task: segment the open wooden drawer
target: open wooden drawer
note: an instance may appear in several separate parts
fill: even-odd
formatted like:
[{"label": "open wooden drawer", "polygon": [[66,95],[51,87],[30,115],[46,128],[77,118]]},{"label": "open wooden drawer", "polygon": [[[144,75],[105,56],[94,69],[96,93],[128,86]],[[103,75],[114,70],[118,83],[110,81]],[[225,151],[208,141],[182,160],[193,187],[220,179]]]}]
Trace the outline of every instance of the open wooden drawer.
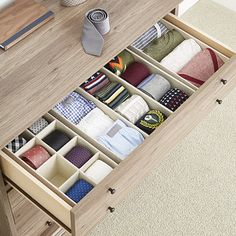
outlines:
[{"label": "open wooden drawer", "polygon": [[[72,139],[70,143],[65,149],[58,152],[48,149],[52,156],[60,159],[69,147],[73,146],[75,142],[83,142],[93,150],[95,155],[94,160],[98,156],[112,166],[113,170],[102,182],[95,186],[91,192],[77,204],[69,200],[63,193],[63,185],[56,188],[46,179],[26,165],[16,156],[5,149],[1,154],[1,163],[4,175],[11,181],[35,200],[40,205],[49,212],[70,232],[74,235],[84,235],[92,228],[108,213],[113,212],[114,208],[130,189],[136,184],[164,157],[169,153],[171,149],[187,135],[213,108],[217,106],[220,102],[236,85],[236,57],[232,51],[174,17],[168,15],[165,19],[172,24],[198,39],[203,43],[211,47],[222,55],[226,62],[204,85],[197,89],[184,81],[174,74],[154,62],[137,51],[134,52],[135,59],[141,61],[147,65],[152,71],[161,73],[167,77],[174,86],[182,89],[191,96],[177,111],[173,112],[170,111],[146,95],[140,92],[115,75],[103,68],[102,71],[108,75],[112,80],[118,81],[128,88],[131,93],[138,94],[144,98],[151,108],[159,109],[167,115],[168,119],[149,136],[143,133],[145,139],[144,143],[133,152],[126,159],[122,161],[109,151],[87,136],[63,118],[52,112],[44,116],[51,122],[49,127],[37,136],[32,138],[27,131],[23,134],[30,140],[27,144],[18,154],[28,148],[35,143],[39,143],[43,145],[41,140],[49,130],[56,126],[60,127],[70,135]],[[94,102],[100,108],[113,119],[122,119],[127,125],[137,128],[118,114],[101,103],[91,96],[87,94],[79,88],[75,89]],[[71,178],[75,178],[81,174],[85,178],[83,170],[72,170]],[[52,168],[49,164],[48,168]]]}]

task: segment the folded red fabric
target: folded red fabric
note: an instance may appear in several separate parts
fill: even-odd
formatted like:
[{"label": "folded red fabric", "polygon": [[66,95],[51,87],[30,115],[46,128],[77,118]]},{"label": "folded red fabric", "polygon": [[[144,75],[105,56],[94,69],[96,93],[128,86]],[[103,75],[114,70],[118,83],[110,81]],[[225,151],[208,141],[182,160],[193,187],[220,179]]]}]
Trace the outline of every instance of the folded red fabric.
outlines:
[{"label": "folded red fabric", "polygon": [[150,75],[150,72],[146,65],[143,64],[139,62],[132,62],[134,63],[130,64],[123,74],[120,76],[124,79],[131,84],[136,87],[147,77]]},{"label": "folded red fabric", "polygon": [[198,87],[199,87],[215,73],[224,63],[220,57],[211,49],[207,48],[202,51],[192,58],[192,60],[181,69],[178,73],[179,75],[193,84]]}]

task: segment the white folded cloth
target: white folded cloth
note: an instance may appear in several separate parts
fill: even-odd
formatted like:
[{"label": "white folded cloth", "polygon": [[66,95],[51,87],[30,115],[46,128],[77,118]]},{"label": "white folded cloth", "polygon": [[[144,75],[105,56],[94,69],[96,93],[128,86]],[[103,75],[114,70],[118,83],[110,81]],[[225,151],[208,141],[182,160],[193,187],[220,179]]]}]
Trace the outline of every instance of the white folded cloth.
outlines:
[{"label": "white folded cloth", "polygon": [[177,73],[179,71],[198,53],[201,52],[202,49],[194,39],[187,39],[189,40],[185,40],[180,44],[170,53],[164,58],[162,59],[161,64],[162,65],[172,71]]},{"label": "white folded cloth", "polygon": [[91,179],[91,180],[97,184],[99,184],[113,169],[113,168],[104,162],[100,160],[96,160],[85,172],[86,176]]},{"label": "white folded cloth", "polygon": [[132,96],[121,104],[115,109],[116,111],[127,119],[134,124],[135,123],[145,114],[149,111],[149,107],[145,100],[140,96],[138,95],[132,95]]},{"label": "white folded cloth", "polygon": [[82,119],[78,125],[76,125],[78,128],[89,136],[95,139],[99,136],[105,134],[108,129],[113,125],[114,121],[107,115],[101,110],[98,108],[96,108],[91,111]]}]

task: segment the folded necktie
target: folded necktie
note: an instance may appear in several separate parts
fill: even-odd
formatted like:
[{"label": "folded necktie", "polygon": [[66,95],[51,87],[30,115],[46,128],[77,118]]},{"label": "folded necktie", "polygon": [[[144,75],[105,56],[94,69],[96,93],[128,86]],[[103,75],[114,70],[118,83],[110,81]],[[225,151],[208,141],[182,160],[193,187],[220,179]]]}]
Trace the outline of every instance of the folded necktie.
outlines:
[{"label": "folded necktie", "polygon": [[173,50],[182,42],[184,41],[184,37],[176,30],[174,29],[169,31],[161,37],[157,39],[155,39],[149,44],[144,48],[144,53],[145,53],[159,62]]},{"label": "folded necktie", "polygon": [[182,68],[178,73],[179,75],[190,82],[198,87],[199,87],[215,73],[224,63],[220,57],[211,49],[207,48],[193,57],[191,61]]},{"label": "folded necktie", "polygon": [[111,108],[114,109],[120,104],[126,100],[130,95],[128,91],[124,86],[119,83],[115,82],[110,82],[104,87],[96,93],[94,94],[96,98],[97,98],[101,101],[107,105]]},{"label": "folded necktie", "polygon": [[143,81],[143,82],[139,84],[137,88],[138,88],[148,95],[154,99],[158,101],[171,87],[169,81],[162,76],[157,74],[153,74],[149,76]]},{"label": "folded necktie", "polygon": [[79,86],[81,87],[90,94],[92,94],[92,95],[96,92],[102,88],[107,84],[109,83],[109,80],[107,76],[101,72],[97,72],[82,84]]},{"label": "folded necktie", "polygon": [[26,139],[20,136],[19,136],[17,137],[11,141],[7,146],[6,144],[6,148],[10,150],[10,151],[14,153],[16,152],[28,142],[25,140]]},{"label": "folded necktie", "polygon": [[144,33],[137,39],[131,44],[134,47],[138,49],[142,50],[152,41],[157,38],[159,38],[164,34],[167,32],[168,32],[168,28],[162,23],[161,22],[157,22],[157,23]]},{"label": "folded necktie", "polygon": [[74,147],[65,155],[65,158],[73,164],[78,168],[81,168],[93,155],[91,151],[87,148],[83,146],[79,145],[78,145]]},{"label": "folded necktie", "polygon": [[127,125],[120,120],[117,120],[113,125],[106,133],[105,135],[99,136],[97,140],[107,148],[121,159],[125,159],[129,154],[141,144],[143,143],[144,139],[144,138],[141,133],[136,130],[136,129],[129,127],[125,126]]},{"label": "folded necktie", "polygon": [[36,169],[38,168],[45,162],[50,158],[50,156],[46,149],[43,147],[39,145],[37,145],[32,148],[24,153],[20,156],[22,160],[28,164],[28,165],[34,169]]},{"label": "folded necktie", "polygon": [[98,184],[114,169],[108,165],[104,162],[100,160],[96,160],[85,172],[86,176],[91,179],[91,180],[97,184]]},{"label": "folded necktie", "polygon": [[198,53],[201,52],[202,49],[201,48],[194,39],[187,39],[189,40],[185,40],[180,44],[169,54],[164,58],[162,59],[161,64],[170,70],[177,73],[180,70]]},{"label": "folded necktie", "polygon": [[172,111],[174,111],[180,106],[187,100],[189,96],[179,89],[175,88],[172,88],[161,98],[159,102],[166,107]]},{"label": "folded necktie", "polygon": [[32,133],[36,135],[40,132],[46,127],[47,127],[49,123],[45,118],[42,117],[34,123],[29,127],[29,129]]},{"label": "folded necktie", "polygon": [[120,74],[124,72],[129,65],[133,62],[134,62],[134,58],[133,58],[132,54],[125,50],[124,50],[113,59],[105,66],[106,68],[114,73],[119,76]]},{"label": "folded necktie", "polygon": [[72,93],[65,97],[61,102],[56,105],[54,110],[62,115],[67,119],[73,123],[76,124],[78,124],[82,118],[86,116],[89,112],[95,108],[96,106],[93,102],[86,99],[81,95],[76,92],[72,92]]},{"label": "folded necktie", "polygon": [[133,62],[126,70],[121,76],[122,78],[131,84],[136,87],[147,77],[150,75],[150,72],[146,65],[143,64],[139,62]]},{"label": "folded necktie", "polygon": [[66,134],[63,132],[59,130],[54,130],[53,132],[48,135],[44,138],[43,137],[43,141],[47,144],[52,148],[57,151],[63,147],[66,143],[70,141],[70,137]]},{"label": "folded necktie", "polygon": [[165,115],[161,112],[157,110],[151,110],[149,111],[135,123],[135,125],[148,134],[151,134],[160,124],[164,122],[165,118]]},{"label": "folded necktie", "polygon": [[107,115],[101,110],[98,108],[96,108],[90,112],[87,116],[85,116],[77,126],[79,129],[92,138],[96,139],[99,136],[105,134],[108,129],[113,125],[114,121]]},{"label": "folded necktie", "polygon": [[79,179],[65,194],[71,199],[75,202],[77,203],[84,197],[93,189],[93,185],[82,179]]},{"label": "folded necktie", "polygon": [[132,123],[134,124],[137,120],[147,112],[148,112],[149,108],[147,103],[146,102],[141,96],[137,95],[132,95],[132,96],[116,108],[116,111],[123,116]]}]

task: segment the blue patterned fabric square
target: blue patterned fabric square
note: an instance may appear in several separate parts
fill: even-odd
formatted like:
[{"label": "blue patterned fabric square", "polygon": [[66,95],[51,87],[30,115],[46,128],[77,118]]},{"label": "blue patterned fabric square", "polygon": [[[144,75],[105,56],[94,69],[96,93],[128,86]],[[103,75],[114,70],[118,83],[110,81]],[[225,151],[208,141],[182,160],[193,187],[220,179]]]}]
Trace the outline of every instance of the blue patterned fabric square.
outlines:
[{"label": "blue patterned fabric square", "polygon": [[81,179],[77,181],[65,194],[71,199],[75,202],[77,203],[84,197],[93,189],[93,185],[92,185],[86,181],[82,179]]}]

